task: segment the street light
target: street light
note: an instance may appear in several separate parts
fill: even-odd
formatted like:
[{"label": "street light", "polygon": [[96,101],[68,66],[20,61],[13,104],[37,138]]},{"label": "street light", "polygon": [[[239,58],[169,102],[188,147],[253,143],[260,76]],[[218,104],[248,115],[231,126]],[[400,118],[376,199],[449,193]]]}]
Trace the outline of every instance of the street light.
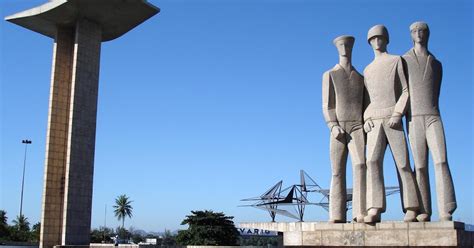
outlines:
[{"label": "street light", "polygon": [[21,141],[23,142],[21,143],[25,144],[24,162],[23,170],[22,183],[21,192],[20,209],[20,214],[19,216],[21,219],[22,215],[22,210],[23,200],[24,184],[25,174],[26,162],[27,148],[28,144],[32,144],[32,141],[27,139]]}]

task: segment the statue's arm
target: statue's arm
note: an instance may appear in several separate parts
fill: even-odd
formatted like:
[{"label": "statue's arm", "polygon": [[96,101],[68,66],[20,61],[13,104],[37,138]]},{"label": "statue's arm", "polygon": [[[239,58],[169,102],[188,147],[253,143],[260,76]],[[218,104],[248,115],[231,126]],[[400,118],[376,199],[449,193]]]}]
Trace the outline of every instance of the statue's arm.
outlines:
[{"label": "statue's arm", "polygon": [[400,57],[397,63],[396,76],[398,79],[400,85],[401,93],[399,98],[395,106],[394,111],[391,116],[402,116],[405,114],[408,103],[409,97],[408,84],[405,72],[404,71],[403,65],[402,58]]},{"label": "statue's arm", "polygon": [[441,89],[442,80],[443,72],[442,66],[441,62],[437,61],[438,62],[437,65],[439,71],[437,75],[435,88],[436,92],[435,91],[436,101],[436,106],[438,106]]},{"label": "statue's arm", "polygon": [[403,71],[404,75],[405,73],[407,84],[410,84],[410,80],[408,70],[408,64],[406,59],[408,59],[408,56],[402,56],[401,58],[403,59],[401,59]]},{"label": "statue's arm", "polygon": [[402,59],[403,58],[399,57],[396,67],[395,84],[399,83],[398,88],[396,84],[393,90],[401,90],[400,95],[395,105],[394,110],[388,123],[391,128],[397,128],[401,127],[401,121],[402,117],[405,113],[407,108],[409,98],[408,85],[407,81],[403,67]]},{"label": "statue's arm", "polygon": [[370,99],[367,88],[366,87],[365,78],[363,78],[364,85],[363,88],[363,113],[365,112],[368,107],[370,103]]},{"label": "statue's arm", "polygon": [[335,110],[335,94],[334,87],[332,82],[331,77],[329,72],[325,72],[323,75],[322,84],[322,98],[323,104],[322,102],[323,113],[325,120],[330,130],[332,130],[333,127],[338,125]]},{"label": "statue's arm", "polygon": [[367,133],[371,131],[374,126],[374,125],[370,117],[366,117],[366,113],[365,112],[367,111],[368,107],[370,104],[370,98],[366,85],[366,80],[364,76],[364,87],[363,96],[364,102],[363,111],[364,129],[365,132]]}]

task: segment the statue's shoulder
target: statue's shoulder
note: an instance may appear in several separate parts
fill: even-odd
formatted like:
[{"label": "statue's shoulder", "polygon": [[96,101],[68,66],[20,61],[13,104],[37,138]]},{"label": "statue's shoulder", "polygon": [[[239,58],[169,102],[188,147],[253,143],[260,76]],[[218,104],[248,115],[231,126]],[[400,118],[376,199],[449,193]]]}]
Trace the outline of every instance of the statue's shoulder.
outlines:
[{"label": "statue's shoulder", "polygon": [[437,59],[435,55],[434,55],[430,52],[429,51],[429,56],[431,56],[433,63],[438,66],[441,66],[441,62]]},{"label": "statue's shoulder", "polygon": [[414,52],[413,48],[412,48],[409,50],[402,56],[404,64],[409,68],[410,68],[416,64],[418,63],[417,60],[416,56]]},{"label": "statue's shoulder", "polygon": [[413,48],[412,48],[406,52],[402,57],[404,60],[409,60],[415,58],[414,51],[413,53]]},{"label": "statue's shoulder", "polygon": [[328,70],[323,73],[323,77],[328,77],[339,68],[338,67],[336,64],[334,67]]},{"label": "statue's shoulder", "polygon": [[328,70],[323,73],[323,78],[325,78],[329,77],[332,70]]},{"label": "statue's shoulder", "polygon": [[402,61],[402,56],[398,55],[390,54],[388,54],[386,59],[390,61],[395,61],[393,62],[397,61],[396,62]]},{"label": "statue's shoulder", "polygon": [[328,70],[324,72],[322,77],[323,83],[324,84],[325,82],[329,82],[330,78],[329,80],[331,73],[332,69]]},{"label": "statue's shoulder", "polygon": [[374,66],[375,62],[375,60],[372,61],[366,66],[363,71],[363,76],[367,76],[365,75],[370,72],[371,68]]},{"label": "statue's shoulder", "polygon": [[363,78],[363,76],[357,69],[353,67],[353,71],[357,77],[362,78]]}]

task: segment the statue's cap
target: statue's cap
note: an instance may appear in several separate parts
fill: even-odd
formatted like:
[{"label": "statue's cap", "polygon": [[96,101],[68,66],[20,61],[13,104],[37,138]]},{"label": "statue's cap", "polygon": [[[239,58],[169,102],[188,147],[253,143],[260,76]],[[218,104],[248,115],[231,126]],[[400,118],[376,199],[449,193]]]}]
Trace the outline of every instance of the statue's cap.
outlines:
[{"label": "statue's cap", "polygon": [[387,28],[383,25],[375,25],[369,29],[367,37],[367,40],[370,44],[370,39],[376,36],[382,36],[386,38],[387,42],[388,45],[389,41],[389,36]]},{"label": "statue's cap", "polygon": [[343,41],[347,42],[351,44],[354,44],[355,38],[353,36],[347,35],[341,35],[343,36],[339,36],[334,39],[333,42],[334,46],[338,41]]},{"label": "statue's cap", "polygon": [[415,29],[420,29],[429,30],[428,24],[426,22],[420,21],[419,21],[412,23],[410,26],[410,31],[414,30]]}]

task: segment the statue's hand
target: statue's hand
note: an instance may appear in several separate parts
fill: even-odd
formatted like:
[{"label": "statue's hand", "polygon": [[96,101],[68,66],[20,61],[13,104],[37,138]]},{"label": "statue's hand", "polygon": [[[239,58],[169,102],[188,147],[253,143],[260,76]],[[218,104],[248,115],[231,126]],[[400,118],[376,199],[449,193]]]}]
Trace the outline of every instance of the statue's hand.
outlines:
[{"label": "statue's hand", "polygon": [[389,124],[390,128],[399,128],[401,126],[401,122],[402,116],[399,114],[393,114],[389,121],[388,122],[388,126]]},{"label": "statue's hand", "polygon": [[333,126],[331,130],[331,134],[334,138],[338,139],[342,138],[345,133],[345,132],[341,127],[336,125],[337,126]]},{"label": "statue's hand", "polygon": [[374,126],[374,124],[372,120],[370,119],[366,121],[364,125],[364,131],[367,133],[371,131]]}]

